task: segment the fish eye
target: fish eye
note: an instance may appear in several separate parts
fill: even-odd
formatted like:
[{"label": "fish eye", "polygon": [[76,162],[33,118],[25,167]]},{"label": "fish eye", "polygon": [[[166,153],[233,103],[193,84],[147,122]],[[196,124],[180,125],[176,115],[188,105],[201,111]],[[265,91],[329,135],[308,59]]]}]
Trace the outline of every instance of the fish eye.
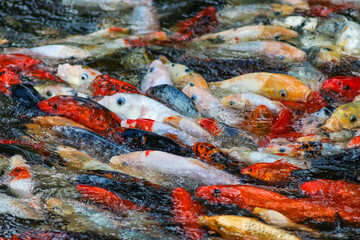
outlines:
[{"label": "fish eye", "polygon": [[280,149],[279,147],[279,152],[282,153],[284,153],[286,151],[285,148],[281,147]]},{"label": "fish eye", "polygon": [[88,74],[87,73],[82,73],[84,74],[81,74],[80,78],[82,78],[80,79],[84,81],[88,79]]},{"label": "fish eye", "polygon": [[51,97],[53,94],[51,90],[47,90],[46,93],[47,96]]},{"label": "fish eye", "polygon": [[125,103],[125,99],[121,97],[117,99],[117,104],[121,106],[122,105]]},{"label": "fish eye", "polygon": [[279,35],[275,35],[277,36],[274,36],[275,41],[276,40],[280,40],[281,36]]},{"label": "fish eye", "polygon": [[149,72],[151,73],[152,72],[155,70],[155,67],[151,67],[153,68],[150,68]]},{"label": "fish eye", "polygon": [[229,104],[230,105],[232,106],[236,104],[235,103],[234,101],[230,101]]},{"label": "fish eye", "polygon": [[194,83],[190,82],[192,83],[189,83],[190,86],[194,86]]},{"label": "fish eye", "polygon": [[197,96],[196,95],[192,95],[191,98],[191,100],[196,101],[197,100]]},{"label": "fish eye", "polygon": [[274,11],[274,16],[280,16],[281,15],[281,11]]},{"label": "fish eye", "polygon": [[282,55],[279,55],[278,58],[280,60],[284,60],[286,58]]},{"label": "fish eye", "polygon": [[214,190],[212,195],[215,197],[219,197],[221,194],[221,193],[220,189],[215,188],[217,189]]},{"label": "fish eye", "polygon": [[287,97],[287,92],[284,90],[280,90],[279,93],[280,97],[284,98]]},{"label": "fish eye", "polygon": [[355,122],[357,119],[358,118],[354,115],[353,114],[350,118],[350,122]]},{"label": "fish eye", "polygon": [[350,90],[350,87],[347,85],[345,85],[345,87],[344,85],[342,89],[345,90]]}]

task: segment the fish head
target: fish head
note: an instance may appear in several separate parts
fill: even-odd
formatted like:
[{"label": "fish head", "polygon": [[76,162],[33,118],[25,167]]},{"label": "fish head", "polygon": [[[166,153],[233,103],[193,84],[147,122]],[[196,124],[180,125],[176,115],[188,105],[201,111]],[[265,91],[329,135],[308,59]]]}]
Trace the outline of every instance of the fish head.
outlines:
[{"label": "fish head", "polygon": [[263,95],[272,99],[284,101],[301,102],[306,102],[311,100],[313,92],[310,88],[296,78],[290,76],[282,75],[282,77],[278,77],[270,76],[265,82],[261,89]]},{"label": "fish head", "polygon": [[352,101],[360,91],[360,77],[351,77],[338,76],[330,78],[325,81],[324,81],[321,87],[321,90],[331,94],[332,96],[335,100],[346,101]]},{"label": "fish head", "polygon": [[45,206],[48,211],[59,215],[62,216],[66,216],[75,214],[74,213],[74,207],[62,200],[54,198],[51,198],[46,201],[44,206]]},{"label": "fish head", "polygon": [[49,98],[56,96],[62,95],[73,96],[78,96],[78,92],[76,90],[66,86],[62,85],[55,85],[53,86],[47,86],[40,89],[38,89],[35,87],[38,92],[44,97],[48,99]]},{"label": "fish head", "polygon": [[137,94],[125,93],[118,93],[110,96],[106,96],[97,102],[107,108],[117,115],[120,119],[135,119],[140,118],[144,110],[141,100],[142,95]]},{"label": "fish head", "polygon": [[293,13],[295,9],[295,7],[289,5],[275,4],[271,4],[272,9],[275,17],[287,16]]},{"label": "fish head", "polygon": [[356,128],[360,126],[360,102],[353,102],[351,103],[345,104],[335,109],[335,110],[331,116],[326,122],[324,126],[322,126],[322,128],[329,132],[334,132],[339,131],[343,129],[351,129]]},{"label": "fish head", "polygon": [[219,100],[216,96],[212,94],[210,90],[207,89],[190,83],[183,88],[182,91],[184,93],[192,100],[200,112],[204,113],[208,110],[213,106],[215,106],[219,105]]},{"label": "fish head", "polygon": [[249,175],[253,177],[256,175],[257,167],[253,165],[254,166],[250,166],[242,169],[241,172],[243,175]]},{"label": "fish head", "polygon": [[339,46],[334,45],[332,46],[324,46],[326,47],[320,46],[316,46],[309,49],[308,54],[308,59],[310,63],[316,67],[325,67],[330,65],[332,66],[340,64],[342,57],[342,48]]},{"label": "fish head", "polygon": [[233,94],[229,95],[220,99],[220,102],[223,107],[238,109],[245,109],[246,103],[246,102],[242,100],[241,95],[242,94]]},{"label": "fish head", "polygon": [[144,94],[150,87],[163,84],[173,85],[169,71],[164,65],[161,60],[154,60],[150,65],[148,71],[144,77],[141,82],[141,90]]},{"label": "fish head", "polygon": [[98,71],[90,68],[86,66],[78,65],[72,65],[65,63],[67,64],[62,64],[58,66],[57,76],[68,83],[69,83],[69,85],[77,89],[86,86],[90,85],[94,81],[97,76],[101,75],[102,74]]}]

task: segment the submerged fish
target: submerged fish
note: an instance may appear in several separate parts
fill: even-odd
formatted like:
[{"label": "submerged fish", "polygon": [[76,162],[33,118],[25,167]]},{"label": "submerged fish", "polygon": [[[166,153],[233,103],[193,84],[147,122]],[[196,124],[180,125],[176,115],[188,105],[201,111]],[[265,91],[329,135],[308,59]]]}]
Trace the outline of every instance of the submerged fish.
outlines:
[{"label": "submerged fish", "polygon": [[152,182],[157,184],[171,188],[174,187],[181,187],[190,190],[202,185],[210,185],[218,183],[223,184],[235,184],[239,182],[239,179],[227,173],[212,167],[196,159],[183,157],[164,152],[147,150],[148,151],[130,153],[130,154],[114,156],[110,161],[110,166],[120,170],[123,172],[136,177],[143,177]]},{"label": "submerged fish", "polygon": [[265,72],[258,73],[253,73],[242,75],[226,80],[215,82],[210,83],[210,85],[215,92],[216,95],[218,91],[220,95],[232,94],[239,93],[252,92],[272,99],[289,101],[302,102],[306,102],[310,99],[312,94],[312,90],[304,84],[294,77],[282,74],[269,73]]},{"label": "submerged fish", "polygon": [[296,235],[288,231],[281,229],[277,227],[268,225],[261,222],[255,219],[246,217],[231,215],[217,215],[209,217],[205,216],[200,216],[199,223],[208,227],[212,230],[219,232],[224,238],[229,239],[243,239],[247,238],[252,239],[261,240],[265,239],[270,240],[301,240]]}]

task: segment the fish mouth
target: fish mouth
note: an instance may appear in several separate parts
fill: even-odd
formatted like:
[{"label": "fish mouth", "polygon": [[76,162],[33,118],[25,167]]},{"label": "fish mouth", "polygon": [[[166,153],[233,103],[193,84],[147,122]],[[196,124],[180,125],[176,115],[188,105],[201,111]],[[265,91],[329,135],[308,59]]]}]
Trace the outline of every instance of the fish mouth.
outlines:
[{"label": "fish mouth", "polygon": [[325,124],[325,125],[321,127],[323,129],[327,131],[327,132],[331,132],[340,131],[342,129],[341,126],[340,121],[336,119],[329,119]]},{"label": "fish mouth", "polygon": [[309,90],[311,91],[308,91],[306,95],[305,94],[304,99],[301,99],[305,102],[309,102],[308,101],[312,100],[313,96],[313,91]]}]

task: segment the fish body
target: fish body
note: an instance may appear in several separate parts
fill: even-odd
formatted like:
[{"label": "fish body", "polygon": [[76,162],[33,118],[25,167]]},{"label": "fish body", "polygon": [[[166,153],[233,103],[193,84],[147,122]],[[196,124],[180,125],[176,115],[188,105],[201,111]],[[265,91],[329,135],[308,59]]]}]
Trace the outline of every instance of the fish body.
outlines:
[{"label": "fish body", "polygon": [[264,105],[268,107],[274,115],[280,112],[284,107],[280,102],[270,100],[267,98],[257,94],[251,93],[243,93],[241,94],[231,94],[227,96],[220,99],[221,104],[226,107],[234,108],[234,109],[251,111],[253,110],[260,105]]},{"label": "fish body", "polygon": [[353,103],[348,103],[340,106],[334,110],[333,114],[331,116],[322,127],[324,129],[329,132],[334,132],[339,131],[343,129],[351,129],[358,128],[360,125],[360,120],[359,122],[360,114],[360,102],[351,102]]},{"label": "fish body", "polygon": [[215,92],[223,93],[220,95],[243,93],[250,92],[261,95],[268,98],[278,100],[292,101],[299,102],[307,102],[311,96],[312,90],[304,84],[294,77],[282,74],[269,73],[263,72],[258,73],[252,73],[238,76],[230,79],[217,82],[210,83],[210,85]]},{"label": "fish body", "polygon": [[293,229],[307,231],[311,232],[315,232],[316,231],[310,228],[305,225],[295,223],[282,214],[276,211],[257,207],[255,207],[253,211],[253,213],[260,217],[260,218],[268,224],[274,225],[277,226],[284,228],[288,228]]},{"label": "fish body", "polygon": [[213,141],[213,136],[208,131],[201,127],[201,126],[191,119],[186,118],[178,116],[172,116],[164,118],[164,123],[166,123],[176,128],[185,132],[190,135],[195,137],[201,141],[205,142],[209,142]]},{"label": "fish body", "polygon": [[9,196],[2,193],[0,193],[0,212],[3,214],[8,214],[19,218],[33,220],[43,220],[43,216],[33,208],[25,202],[24,202],[19,199],[14,198]]},{"label": "fish body", "polygon": [[202,161],[207,163],[210,165],[234,175],[240,175],[240,172],[243,167],[238,161],[230,156],[226,153],[220,150],[220,149],[209,143],[202,143],[198,142],[193,146],[193,150],[196,156],[202,160]]},{"label": "fish body", "polygon": [[169,70],[165,67],[162,61],[157,59],[152,62],[149,66],[149,70],[141,81],[141,92],[145,94],[149,88],[155,86],[165,84],[169,85],[173,85],[171,77]]},{"label": "fish body", "polygon": [[288,240],[301,240],[297,236],[288,231],[281,229],[277,227],[267,225],[255,219],[251,218],[233,215],[216,215],[211,217],[203,216],[199,218],[199,223],[208,227],[212,230],[219,232],[224,238],[229,239],[243,239],[247,238],[257,240],[261,240],[265,239],[270,240],[281,240],[279,239]]},{"label": "fish body", "polygon": [[85,66],[79,65],[71,65],[67,63],[65,64],[61,64],[58,66],[57,75],[59,77],[70,85],[70,86],[79,91],[89,95],[92,95],[92,91],[91,86],[97,76],[101,75],[102,74],[98,71]]},{"label": "fish body", "polygon": [[95,0],[62,0],[63,5],[74,5],[74,6],[82,8],[87,7],[94,7],[99,8],[105,11],[114,11],[118,9],[118,8],[122,9],[133,8],[140,5],[150,5],[152,4],[152,0],[134,0],[136,1],[130,0],[105,0],[101,2],[99,2]]},{"label": "fish body", "polygon": [[238,28],[234,28],[220,32],[216,33],[207,34],[200,37],[192,41],[192,43],[199,44],[218,44],[216,43],[225,44],[223,43],[230,44],[236,44],[240,42],[244,42],[260,40],[287,40],[297,38],[298,34],[295,31],[281,27],[269,25],[253,25],[249,26],[246,26]]},{"label": "fish body", "polygon": [[200,214],[202,214],[201,206],[196,201],[192,200],[191,196],[185,189],[181,188],[175,188],[172,193],[172,197],[173,207],[172,212],[174,216],[173,218],[175,223],[180,223],[185,231],[186,236],[192,239],[200,239],[203,237],[203,233],[199,226],[198,221]]},{"label": "fish body", "polygon": [[38,105],[40,109],[45,112],[62,116],[73,120],[90,128],[99,133],[104,131],[111,127],[121,127],[121,119],[111,111],[99,104],[95,102],[88,99],[76,97],[66,96],[56,96],[49,99],[40,102]]},{"label": "fish body", "polygon": [[79,47],[68,45],[63,45],[57,44],[59,45],[53,44],[55,45],[46,45],[35,47],[29,48],[9,49],[8,52],[11,53],[15,53],[24,54],[36,57],[54,59],[84,59],[92,56],[92,54],[88,51]]},{"label": "fish body", "polygon": [[182,90],[187,96],[193,100],[198,110],[206,116],[210,116],[216,120],[223,122],[230,125],[235,125],[241,123],[244,119],[239,116],[240,114],[233,109],[223,107],[220,103],[220,101],[218,97],[212,94],[210,90],[197,86],[192,86],[189,84]]},{"label": "fish body", "polygon": [[[307,199],[292,199],[277,193],[252,186],[244,185],[238,185],[234,186],[228,185],[226,186],[204,186],[197,189],[196,196],[207,200],[213,203],[235,204],[240,207],[252,210],[256,207],[266,208],[280,212],[294,222],[298,222],[310,218],[322,221],[334,221],[335,219],[334,214],[338,211],[333,208],[323,206],[317,203],[313,203]],[[351,222],[358,222],[359,220],[357,213],[353,213],[342,211],[339,212],[341,216]]]},{"label": "fish body", "polygon": [[196,159],[183,157],[164,152],[147,150],[149,151],[135,152],[130,154],[115,156],[110,160],[110,166],[120,170],[125,173],[139,177],[143,177],[150,181],[166,187],[174,186],[175,187],[182,187],[190,190],[202,185],[211,185],[217,183],[229,184],[238,182],[239,180],[235,177],[227,173],[212,167]]},{"label": "fish body", "polygon": [[84,151],[94,158],[99,160],[102,162],[107,163],[110,158],[115,155],[120,154],[125,154],[133,151],[128,147],[124,145],[120,145],[100,135],[86,129],[76,127],[68,126],[53,126],[52,129],[53,133],[58,137],[59,141],[68,146],[70,146]]},{"label": "fish body", "polygon": [[0,91],[6,94],[10,95],[11,93],[10,89],[9,89],[13,84],[17,84],[22,83],[22,80],[20,80],[20,76],[9,68],[0,68]]},{"label": "fish body", "polygon": [[113,128],[106,131],[107,132],[102,135],[120,145],[127,146],[134,151],[157,150],[167,152],[178,155],[191,157],[193,154],[191,148],[181,146],[173,140],[167,137],[162,136],[151,132],[133,128],[125,129],[121,127],[119,128]]},{"label": "fish body", "polygon": [[295,170],[302,169],[294,165],[281,160],[279,160],[272,163],[258,163],[246,168],[241,169],[241,174],[253,176],[252,177],[266,182],[270,184],[277,184],[287,182],[291,181],[290,180],[291,172]]},{"label": "fish body", "polygon": [[360,42],[359,38],[360,36],[360,26],[359,24],[352,21],[347,21],[343,26],[342,30],[341,31],[339,35],[338,33],[336,40],[336,44],[342,47],[343,47],[344,51],[345,51],[352,54],[356,54],[360,53],[360,46],[359,48]]},{"label": "fish body", "polygon": [[139,119],[130,119],[122,120],[121,125],[121,127],[131,128],[135,128],[143,130],[148,131],[164,136],[168,137],[176,141],[184,144],[190,146],[194,145],[197,140],[196,138],[167,124],[155,121],[150,119],[145,119],[141,118]]},{"label": "fish body", "polygon": [[235,44],[218,44],[198,46],[200,53],[189,50],[189,54],[201,57],[204,56],[208,58],[226,59],[241,58],[252,58],[261,57],[266,58],[271,61],[282,63],[300,62],[306,60],[306,53],[302,50],[289,44],[283,42],[277,41],[269,41],[258,41],[242,42]]},{"label": "fish body", "polygon": [[156,11],[156,8],[146,5],[139,5],[134,8],[132,15],[131,21],[131,25],[130,29],[132,34],[146,34],[160,31],[159,21],[159,17]]},{"label": "fish body", "polygon": [[180,115],[179,113],[169,108],[163,104],[158,102],[157,101],[145,96],[137,94],[123,93],[118,93],[111,96],[106,96],[97,102],[109,109],[116,114],[119,118],[124,119],[131,119],[146,118],[154,120],[159,122],[163,122],[165,117],[176,115]]},{"label": "fish body", "polygon": [[186,117],[193,118],[198,118],[202,115],[197,109],[193,101],[179,89],[173,86],[165,84],[150,87],[147,91],[147,95],[152,98],[159,101],[173,109],[178,112],[182,115]]},{"label": "fish body", "polygon": [[93,82],[92,85],[93,96],[108,96],[113,95],[117,93],[125,93],[142,94],[139,89],[129,83],[113,78],[106,74],[103,74],[96,77]]},{"label": "fish body", "polygon": [[219,23],[227,25],[232,24],[238,22],[243,22],[247,24],[253,20],[257,16],[265,16],[269,18],[280,17],[290,15],[295,10],[293,6],[288,5],[272,4],[249,4],[243,5],[233,6],[229,5],[217,13],[217,19]]},{"label": "fish body", "polygon": [[228,153],[246,165],[249,166],[259,163],[271,163],[275,162],[279,160],[282,160],[292,164],[298,167],[306,169],[310,167],[310,162],[305,160],[282,156],[278,156],[278,155],[261,152],[255,151],[249,149],[237,148],[234,148],[230,149],[221,149],[224,151]]}]

